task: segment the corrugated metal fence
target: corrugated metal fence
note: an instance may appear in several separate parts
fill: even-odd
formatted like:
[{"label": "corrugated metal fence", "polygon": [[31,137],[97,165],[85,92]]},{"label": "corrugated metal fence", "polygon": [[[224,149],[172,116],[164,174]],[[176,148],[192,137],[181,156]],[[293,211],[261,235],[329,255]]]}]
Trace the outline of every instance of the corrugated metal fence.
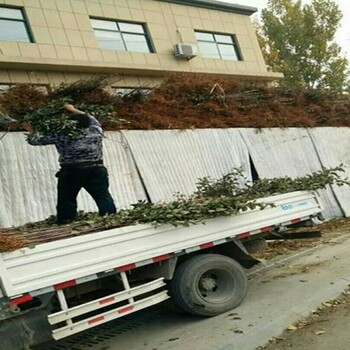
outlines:
[{"label": "corrugated metal fence", "polygon": [[[111,192],[118,207],[127,207],[139,200],[149,199],[154,202],[171,200],[175,193],[189,194],[193,192],[198,178],[208,176],[217,178],[237,167],[242,167],[248,179],[252,179],[250,158],[260,177],[301,176],[326,167],[338,165],[342,163],[347,167],[350,163],[350,128],[319,128],[309,129],[292,128],[284,129],[204,129],[180,131],[172,130],[106,132],[104,143],[105,163],[109,171]],[[34,147],[27,145],[23,133],[8,133],[0,143],[0,227],[8,227],[41,220],[55,214],[56,194],[56,181],[55,174],[58,170],[57,154],[54,146]],[[318,196],[328,218],[348,216],[350,212],[350,189],[334,187],[319,191]],[[83,191],[78,196],[78,205],[80,210],[95,211],[96,207],[89,195]],[[346,175],[350,175],[350,170],[346,167]]]}]

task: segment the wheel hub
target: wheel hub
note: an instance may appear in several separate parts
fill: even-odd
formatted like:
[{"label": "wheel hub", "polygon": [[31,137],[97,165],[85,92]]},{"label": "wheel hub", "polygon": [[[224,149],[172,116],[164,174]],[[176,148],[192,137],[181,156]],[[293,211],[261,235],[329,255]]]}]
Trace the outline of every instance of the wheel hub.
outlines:
[{"label": "wheel hub", "polygon": [[212,291],[217,287],[216,280],[215,282],[214,278],[208,277],[202,277],[200,281],[200,289],[204,291]]}]

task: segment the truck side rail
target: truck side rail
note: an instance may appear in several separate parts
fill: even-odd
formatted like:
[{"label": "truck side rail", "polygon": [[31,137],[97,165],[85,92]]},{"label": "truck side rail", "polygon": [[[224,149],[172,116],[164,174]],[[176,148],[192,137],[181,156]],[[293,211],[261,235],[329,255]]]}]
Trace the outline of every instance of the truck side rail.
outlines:
[{"label": "truck side rail", "polygon": [[157,227],[146,224],[123,227],[42,244],[31,248],[26,248],[0,255],[0,265],[1,287],[6,297],[14,297],[29,293],[33,296],[61,289],[98,278],[102,274],[112,271],[122,272],[141,266],[168,259],[174,255],[189,253],[195,250],[208,248],[214,245],[221,244],[233,239],[239,239],[271,230],[273,226],[288,225],[307,219],[322,212],[321,207],[312,193],[304,191],[300,191],[264,198],[259,202],[274,203],[275,207],[268,207],[263,210],[257,209],[246,211],[234,216],[218,218],[207,220],[205,225],[200,224],[187,227],[176,227],[169,225],[164,225]]}]

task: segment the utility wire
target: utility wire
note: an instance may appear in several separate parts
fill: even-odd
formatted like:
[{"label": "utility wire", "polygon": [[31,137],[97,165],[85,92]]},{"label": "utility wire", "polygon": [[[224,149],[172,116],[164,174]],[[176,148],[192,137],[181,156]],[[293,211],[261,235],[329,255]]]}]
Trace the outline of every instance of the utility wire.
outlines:
[{"label": "utility wire", "polygon": [[5,133],[0,137],[0,141],[2,141],[3,138],[9,133],[10,129],[10,127],[5,131],[7,132],[3,132]]}]

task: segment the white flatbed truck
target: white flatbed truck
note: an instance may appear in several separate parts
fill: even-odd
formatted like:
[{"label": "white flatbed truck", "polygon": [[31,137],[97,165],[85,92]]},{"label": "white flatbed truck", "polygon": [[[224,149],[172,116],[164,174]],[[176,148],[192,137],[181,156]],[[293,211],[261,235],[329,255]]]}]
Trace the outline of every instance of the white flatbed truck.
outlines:
[{"label": "white flatbed truck", "polygon": [[163,224],[158,227],[148,224],[133,225],[59,240],[0,254],[0,350],[17,350],[53,339],[58,340],[164,301],[170,297],[179,308],[196,315],[214,316],[235,308],[243,301],[247,290],[246,269],[258,262],[249,255],[249,244],[274,230],[320,217],[322,210],[314,194],[306,191],[300,191],[264,198],[257,201],[275,204],[264,209],[249,210],[233,216],[210,219],[204,223],[181,228]]}]

